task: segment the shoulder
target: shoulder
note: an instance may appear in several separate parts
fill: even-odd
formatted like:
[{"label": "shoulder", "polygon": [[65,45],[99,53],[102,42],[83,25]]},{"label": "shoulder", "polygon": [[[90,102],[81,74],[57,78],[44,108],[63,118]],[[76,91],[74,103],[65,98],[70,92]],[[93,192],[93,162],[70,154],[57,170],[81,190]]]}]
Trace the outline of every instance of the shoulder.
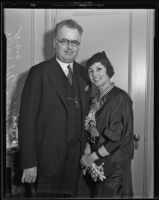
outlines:
[{"label": "shoulder", "polygon": [[84,66],[80,64],[75,62],[76,67],[77,71],[77,72],[86,83],[87,85],[88,83],[89,87],[91,86],[91,82],[90,81],[87,73],[86,70],[85,66]]},{"label": "shoulder", "polygon": [[112,90],[112,94],[111,95],[112,97],[115,101],[128,102],[132,104],[132,100],[128,93],[122,89],[116,86],[114,86],[114,88]]},{"label": "shoulder", "polygon": [[52,59],[44,61],[41,62],[35,65],[30,68],[30,71],[37,71],[48,70],[46,69],[56,61],[52,58]]},{"label": "shoulder", "polygon": [[53,58],[49,60],[43,61],[31,67],[28,72],[28,76],[34,76],[32,77],[38,76],[36,77],[41,77],[45,76],[46,73],[49,72],[52,66],[55,65],[56,62]]},{"label": "shoulder", "polygon": [[74,61],[74,64],[78,73],[79,73],[83,72],[84,68],[84,66]]}]

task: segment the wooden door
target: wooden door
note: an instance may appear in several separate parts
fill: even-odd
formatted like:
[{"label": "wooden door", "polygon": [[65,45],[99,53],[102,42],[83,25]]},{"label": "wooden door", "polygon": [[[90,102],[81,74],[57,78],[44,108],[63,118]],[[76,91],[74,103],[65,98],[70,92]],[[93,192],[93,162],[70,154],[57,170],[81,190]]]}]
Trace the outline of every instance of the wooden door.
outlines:
[{"label": "wooden door", "polygon": [[[134,10],[88,9],[69,9],[65,10],[61,9],[57,9],[56,16],[56,22],[63,20],[61,19],[71,18],[75,19],[84,29],[80,51],[77,61],[84,64],[87,59],[96,52],[105,51],[113,66],[115,71],[113,79],[116,85],[127,91],[133,100],[134,120],[134,134],[139,134],[140,138],[138,149],[135,150],[135,154],[132,165],[132,171],[134,195],[136,197],[153,197],[153,107],[152,100],[148,97],[150,93],[153,99],[152,89],[153,89],[152,75],[153,69],[153,63],[152,59],[153,55],[153,51],[148,53],[148,49],[153,50],[153,42],[152,12],[145,10]],[[148,116],[152,116],[151,120]]]}]

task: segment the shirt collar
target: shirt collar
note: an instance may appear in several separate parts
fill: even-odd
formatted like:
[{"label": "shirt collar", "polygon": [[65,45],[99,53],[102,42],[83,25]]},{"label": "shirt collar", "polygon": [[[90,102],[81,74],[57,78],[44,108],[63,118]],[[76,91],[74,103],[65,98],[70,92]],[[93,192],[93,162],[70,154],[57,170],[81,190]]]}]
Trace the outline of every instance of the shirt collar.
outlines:
[{"label": "shirt collar", "polygon": [[67,66],[70,65],[72,72],[73,70],[73,62],[71,63],[64,63],[61,61],[56,57],[57,62],[59,63],[62,69],[66,75],[68,74],[68,70]]}]

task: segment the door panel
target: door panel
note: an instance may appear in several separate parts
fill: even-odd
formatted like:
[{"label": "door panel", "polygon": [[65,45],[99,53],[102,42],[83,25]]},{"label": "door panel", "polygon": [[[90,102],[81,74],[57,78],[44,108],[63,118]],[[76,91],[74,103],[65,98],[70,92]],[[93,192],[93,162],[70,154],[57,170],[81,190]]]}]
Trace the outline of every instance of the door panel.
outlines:
[{"label": "door panel", "polygon": [[145,158],[145,124],[145,107],[146,77],[146,22],[147,18],[146,16],[146,12],[142,11],[144,12],[137,12],[133,15],[132,24],[132,35],[133,39],[132,58],[132,82],[131,93],[133,101],[134,107],[133,105],[134,113],[134,132],[139,134],[140,136],[139,147],[135,152],[134,158],[135,157],[132,168],[133,170],[133,180],[135,193],[137,197],[144,196],[145,196],[144,187],[145,177],[146,177],[144,169],[145,165],[144,166]]}]

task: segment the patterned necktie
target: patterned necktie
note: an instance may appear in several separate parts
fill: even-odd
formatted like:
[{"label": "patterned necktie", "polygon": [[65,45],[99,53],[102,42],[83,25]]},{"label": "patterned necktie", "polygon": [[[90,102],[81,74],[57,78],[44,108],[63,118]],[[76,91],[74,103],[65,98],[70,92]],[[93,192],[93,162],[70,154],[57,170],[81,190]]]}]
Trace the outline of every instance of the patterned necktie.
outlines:
[{"label": "patterned necktie", "polygon": [[67,66],[68,70],[68,74],[67,77],[71,85],[72,85],[72,71],[70,65]]}]

